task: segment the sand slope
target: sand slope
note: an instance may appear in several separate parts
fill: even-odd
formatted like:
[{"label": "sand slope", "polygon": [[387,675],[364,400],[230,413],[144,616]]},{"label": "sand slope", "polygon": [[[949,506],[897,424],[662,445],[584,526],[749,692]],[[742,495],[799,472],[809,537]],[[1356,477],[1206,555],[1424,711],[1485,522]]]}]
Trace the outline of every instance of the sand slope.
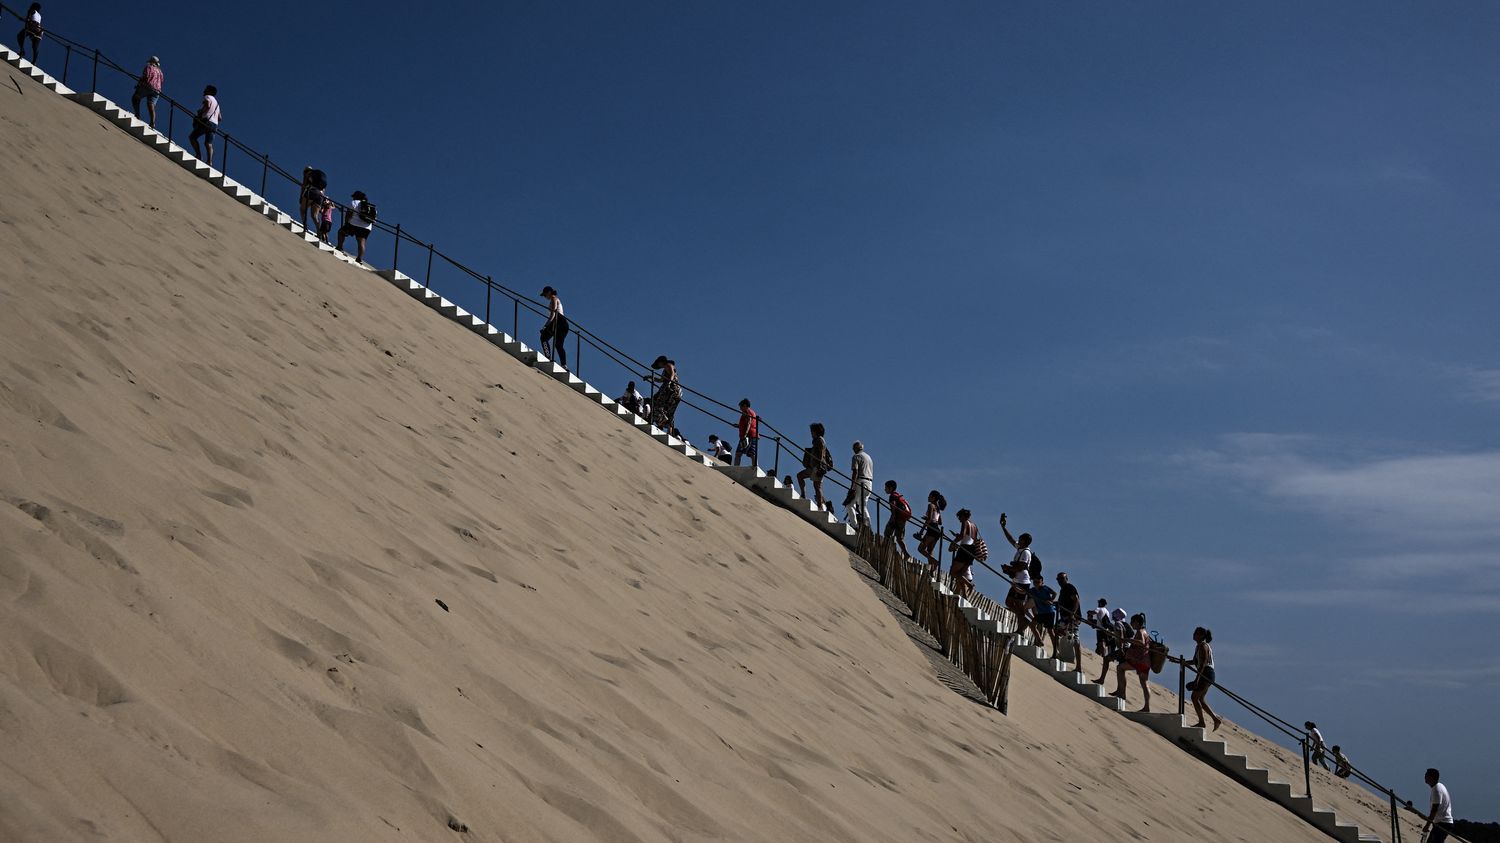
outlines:
[{"label": "sand slope", "polygon": [[14,75],[24,93],[0,90],[0,159],[8,179],[0,214],[0,706],[0,840],[1083,840],[1320,840],[1314,831],[1148,733],[1020,666],[1007,719],[947,691],[831,540],[711,472],[693,466],[380,283],[307,248],[85,111]]}]

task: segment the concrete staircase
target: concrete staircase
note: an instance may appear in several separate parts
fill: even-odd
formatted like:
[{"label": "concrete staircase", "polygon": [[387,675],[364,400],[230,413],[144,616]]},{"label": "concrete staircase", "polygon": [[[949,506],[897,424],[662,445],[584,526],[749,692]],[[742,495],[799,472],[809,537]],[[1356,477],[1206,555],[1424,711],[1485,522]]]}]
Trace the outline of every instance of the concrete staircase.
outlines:
[{"label": "concrete staircase", "polygon": [[[370,272],[481,337],[519,361],[564,384],[613,415],[693,462],[719,471],[737,483],[797,514],[852,551],[857,545],[857,531],[760,468],[724,464],[627,409],[556,362],[396,270],[378,270],[325,243],[295,219],[248,188],[227,177],[100,94],[74,92],[8,48],[0,47],[0,58],[47,89],[80,103],[190,172],[197,175],[306,244],[343,263]],[[1188,729],[1177,715],[1145,715],[1126,714],[1255,790],[1280,803],[1339,841],[1377,843],[1380,838],[1361,834],[1356,826],[1340,823],[1330,810],[1315,808],[1308,796],[1295,797],[1287,783],[1271,781],[1267,770],[1249,767],[1244,756],[1230,754],[1223,742],[1206,739],[1202,729]],[[1123,713],[1125,704],[1076,671],[1066,670],[1059,661],[1044,658],[1036,646],[1015,646],[1014,651],[1021,658],[1102,705]],[[998,618],[961,598],[959,604],[971,626],[994,632],[1013,632],[1015,616],[1003,611]],[[938,584],[941,594],[952,594],[945,584]]]},{"label": "concrete staircase", "polygon": [[1362,833],[1358,825],[1340,822],[1332,809],[1316,807],[1309,796],[1294,794],[1292,784],[1273,779],[1269,770],[1251,766],[1246,756],[1230,752],[1225,741],[1210,738],[1205,729],[1187,726],[1185,718],[1175,713],[1153,713],[1126,711],[1125,701],[1109,694],[1104,687],[1091,681],[1083,672],[1071,669],[1058,659],[1046,658],[1043,647],[1017,644],[1012,651],[1021,659],[1086,697],[1123,714],[1126,718],[1143,725],[1247,787],[1281,805],[1331,837],[1344,843],[1380,843],[1380,836]]}]

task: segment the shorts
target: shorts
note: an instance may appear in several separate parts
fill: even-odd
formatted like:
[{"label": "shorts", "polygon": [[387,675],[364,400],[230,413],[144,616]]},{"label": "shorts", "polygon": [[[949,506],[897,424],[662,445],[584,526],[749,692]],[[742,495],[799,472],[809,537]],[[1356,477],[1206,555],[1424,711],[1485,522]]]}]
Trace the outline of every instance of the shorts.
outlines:
[{"label": "shorts", "polygon": [[1453,827],[1453,823],[1439,822],[1434,823],[1427,839],[1428,843],[1442,843],[1448,839]]},{"label": "shorts", "polygon": [[893,518],[887,522],[884,532],[884,537],[888,539],[893,538],[905,538],[904,532],[908,521],[905,519],[899,519]]},{"label": "shorts", "polygon": [[1056,613],[1038,613],[1034,620],[1034,625],[1038,626],[1045,629],[1052,629],[1056,623]]},{"label": "shorts", "polygon": [[213,124],[205,121],[195,121],[193,130],[189,137],[190,140],[202,137],[208,142],[212,142],[215,135],[217,127]]},{"label": "shorts", "polygon": [[1126,660],[1126,664],[1132,669],[1144,676],[1150,673],[1151,666],[1149,658],[1144,661],[1140,661]]},{"label": "shorts", "polygon": [[318,233],[322,236],[327,237],[332,228],[332,220],[324,220],[319,223],[318,228]]},{"label": "shorts", "polygon": [[960,579],[970,583],[974,581],[972,570],[973,554],[968,550],[968,546],[960,546],[954,553],[950,571],[950,575],[955,579]]},{"label": "shorts", "polygon": [[748,456],[754,463],[758,458],[758,437],[754,438],[740,439],[735,450],[736,457],[743,455]]},{"label": "shorts", "polygon": [[1201,690],[1205,692],[1209,690],[1215,683],[1216,679],[1215,670],[1211,665],[1203,668],[1198,675],[1188,686],[1190,690]]},{"label": "shorts", "polygon": [[137,88],[133,95],[134,100],[143,100],[152,106],[156,105],[160,96],[160,92],[149,88]]},{"label": "shorts", "polygon": [[350,224],[343,224],[338,233],[339,238],[353,237],[360,241],[366,240],[370,233],[370,229],[361,228]]}]

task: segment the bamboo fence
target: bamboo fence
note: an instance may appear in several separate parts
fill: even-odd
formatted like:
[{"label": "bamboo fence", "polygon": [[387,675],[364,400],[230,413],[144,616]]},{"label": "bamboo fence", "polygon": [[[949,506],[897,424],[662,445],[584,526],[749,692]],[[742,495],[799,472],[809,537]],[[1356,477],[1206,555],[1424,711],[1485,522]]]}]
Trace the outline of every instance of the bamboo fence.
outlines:
[{"label": "bamboo fence", "polygon": [[[988,703],[1003,713],[1008,713],[1008,689],[1012,651],[1016,626],[1014,614],[985,595],[973,590],[967,598],[972,606],[1000,621],[999,632],[979,629],[969,623],[948,578],[940,572],[935,582],[924,560],[902,558],[894,544],[864,528],[859,535],[855,552],[873,567],[881,583],[906,605],[913,621],[933,636],[943,654],[975,683]],[[940,590],[939,584],[951,586]]]}]

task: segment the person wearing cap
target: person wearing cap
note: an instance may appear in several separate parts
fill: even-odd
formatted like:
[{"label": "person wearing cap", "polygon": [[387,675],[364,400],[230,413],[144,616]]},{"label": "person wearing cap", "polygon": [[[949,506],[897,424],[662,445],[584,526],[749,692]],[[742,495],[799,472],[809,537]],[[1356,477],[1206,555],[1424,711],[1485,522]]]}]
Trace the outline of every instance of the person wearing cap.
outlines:
[{"label": "person wearing cap", "polygon": [[540,339],[542,352],[566,368],[567,364],[566,347],[566,339],[570,327],[557,291],[549,285],[544,287],[540,294],[549,304],[548,317],[541,330]]},{"label": "person wearing cap", "polygon": [[368,238],[373,229],[374,222],[361,212],[368,199],[364,192],[356,190],[351,195],[352,205],[344,210],[343,222],[338,233],[338,250],[344,250],[344,245],[347,237],[353,237],[357,245],[357,261],[363,262]]},{"label": "person wearing cap", "polygon": [[150,56],[138,80],[132,96],[132,105],[134,116],[140,120],[140,107],[142,100],[146,102],[150,126],[154,128],[156,117],[156,105],[163,89],[164,77],[158,56]]}]

